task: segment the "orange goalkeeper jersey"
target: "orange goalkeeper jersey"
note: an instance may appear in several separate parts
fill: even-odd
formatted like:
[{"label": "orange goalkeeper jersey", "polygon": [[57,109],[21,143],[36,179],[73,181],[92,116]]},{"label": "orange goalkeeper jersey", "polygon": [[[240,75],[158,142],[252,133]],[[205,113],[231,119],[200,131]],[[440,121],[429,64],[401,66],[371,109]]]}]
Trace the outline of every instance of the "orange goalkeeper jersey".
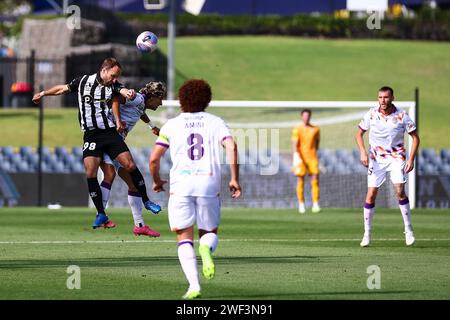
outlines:
[{"label": "orange goalkeeper jersey", "polygon": [[305,161],[311,160],[313,159],[317,159],[317,153],[318,145],[320,138],[320,130],[318,127],[311,125],[307,126],[301,125],[293,129],[292,134],[292,141],[298,141],[298,151],[301,157]]}]

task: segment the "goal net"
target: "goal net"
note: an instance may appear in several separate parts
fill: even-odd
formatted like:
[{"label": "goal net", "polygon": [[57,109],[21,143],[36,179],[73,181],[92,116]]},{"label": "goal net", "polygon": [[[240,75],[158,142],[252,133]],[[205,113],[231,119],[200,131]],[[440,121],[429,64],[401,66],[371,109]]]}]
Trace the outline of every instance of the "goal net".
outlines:
[{"label": "goal net", "polygon": [[[320,128],[319,162],[320,176],[320,207],[359,207],[363,206],[367,185],[367,169],[359,163],[359,153],[355,140],[355,135],[360,120],[370,108],[378,105],[377,101],[212,101],[206,111],[224,118],[238,145],[240,169],[240,179],[243,189],[243,197],[237,200],[230,198],[227,185],[229,177],[229,170],[224,153],[222,157],[223,168],[222,189],[222,204],[226,207],[297,208],[296,187],[297,179],[291,172],[292,152],[291,133],[293,128],[301,123],[300,112],[305,108],[312,110],[311,123]],[[155,139],[144,124],[139,124],[127,138],[127,143],[131,150],[138,166],[144,174],[149,190],[152,181],[148,171],[148,158]],[[160,126],[169,118],[179,113],[179,102],[175,100],[166,100],[156,113],[148,112],[149,117]],[[380,189],[377,199],[377,207],[397,207],[392,185],[388,179]],[[127,207],[127,186],[122,182],[116,181],[113,186],[111,199],[109,205],[115,207]],[[408,176],[407,191],[411,205],[414,206],[416,194],[415,181],[415,169]],[[414,121],[416,117],[415,101],[395,102],[397,107],[405,110]],[[167,206],[168,192],[155,194],[148,190],[151,199]],[[171,163],[168,151],[162,161],[161,172],[168,179]],[[307,208],[311,206],[310,178],[305,178],[305,199]],[[368,134],[364,134],[367,149]],[[405,141],[409,140],[408,147],[412,140],[405,136]]]}]

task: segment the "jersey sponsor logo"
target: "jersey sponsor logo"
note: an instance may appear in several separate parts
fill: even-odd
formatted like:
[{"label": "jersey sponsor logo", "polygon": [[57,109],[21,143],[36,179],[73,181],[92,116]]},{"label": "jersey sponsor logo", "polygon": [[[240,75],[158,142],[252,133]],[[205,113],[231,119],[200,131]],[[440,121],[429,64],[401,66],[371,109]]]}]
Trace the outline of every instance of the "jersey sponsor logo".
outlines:
[{"label": "jersey sponsor logo", "polygon": [[82,99],[84,102],[84,103],[89,104],[93,101],[93,97],[90,95],[84,95],[83,94]]},{"label": "jersey sponsor logo", "polygon": [[108,99],[97,98],[93,98],[91,95],[87,94],[88,95],[83,95],[82,98],[85,104],[90,104],[94,101],[95,102],[108,102]]}]

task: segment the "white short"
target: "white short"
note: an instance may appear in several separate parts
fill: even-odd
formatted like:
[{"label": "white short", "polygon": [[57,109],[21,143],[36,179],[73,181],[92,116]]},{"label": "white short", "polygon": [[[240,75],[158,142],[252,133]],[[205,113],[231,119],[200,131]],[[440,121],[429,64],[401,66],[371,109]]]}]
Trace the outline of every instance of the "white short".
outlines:
[{"label": "white short", "polygon": [[390,172],[390,178],[393,184],[401,184],[406,183],[407,179],[407,174],[404,173],[405,161],[380,162],[374,161],[370,161],[368,169],[368,187],[374,187],[378,188],[385,182],[387,173]]},{"label": "white short", "polygon": [[109,164],[114,166],[116,171],[118,171],[121,166],[119,162],[116,160],[112,160],[109,156],[108,154],[104,153],[103,156],[103,162],[106,162],[104,163]]},{"label": "white short", "polygon": [[196,222],[198,229],[211,231],[219,226],[221,217],[220,212],[221,203],[220,201],[220,197],[207,197],[181,196],[172,195],[169,197],[168,208],[169,225],[172,231],[181,230],[193,226]]}]

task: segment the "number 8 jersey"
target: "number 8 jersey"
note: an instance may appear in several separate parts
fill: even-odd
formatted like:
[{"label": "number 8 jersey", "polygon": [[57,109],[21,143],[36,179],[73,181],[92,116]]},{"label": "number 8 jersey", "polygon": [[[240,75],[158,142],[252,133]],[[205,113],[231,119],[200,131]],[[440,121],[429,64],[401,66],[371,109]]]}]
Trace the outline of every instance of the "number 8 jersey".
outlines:
[{"label": "number 8 jersey", "polygon": [[172,119],[168,120],[166,124],[162,126],[156,144],[169,148],[173,165],[170,171],[170,194],[180,196],[216,197],[220,194],[221,180],[221,154],[222,142],[226,139],[231,137],[229,130],[224,121],[220,118],[206,112],[198,112],[196,113],[183,113]]}]

